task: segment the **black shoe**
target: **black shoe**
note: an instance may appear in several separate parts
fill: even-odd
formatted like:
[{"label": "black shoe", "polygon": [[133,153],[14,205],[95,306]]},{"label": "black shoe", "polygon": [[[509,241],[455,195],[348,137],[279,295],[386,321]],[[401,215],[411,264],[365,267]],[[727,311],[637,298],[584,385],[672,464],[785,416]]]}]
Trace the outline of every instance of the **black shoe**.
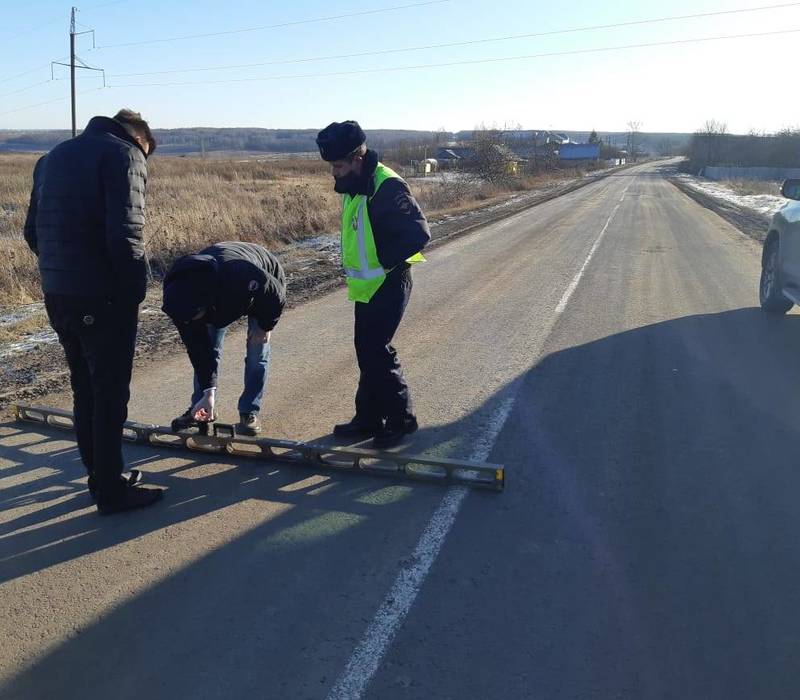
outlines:
[{"label": "black shoe", "polygon": [[417,419],[412,416],[398,420],[394,420],[390,419],[386,421],[386,427],[375,435],[375,437],[372,441],[372,448],[375,450],[384,450],[389,447],[393,447],[402,442],[404,437],[412,433],[418,428]]},{"label": "black shoe", "polygon": [[355,437],[372,437],[383,430],[383,426],[382,421],[369,421],[362,419],[356,415],[352,420],[347,423],[334,425],[333,436],[350,438]]},{"label": "black shoe", "polygon": [[97,505],[98,512],[102,515],[107,515],[150,506],[163,498],[163,491],[160,489],[152,489],[131,485],[126,483],[122,489],[111,498],[98,500]]},{"label": "black shoe", "polygon": [[250,412],[248,413],[240,413],[240,421],[236,426],[236,432],[242,435],[249,436],[255,436],[262,431],[258,418],[258,414],[254,412]]},{"label": "black shoe", "polygon": [[[171,428],[172,432],[179,432],[193,428],[198,428],[201,426],[201,422],[197,421],[191,414],[191,409],[189,409],[180,416],[174,419],[171,423]],[[216,421],[217,417],[215,413],[210,423]]]},{"label": "black shoe", "polygon": [[[136,469],[131,469],[128,474],[123,474],[122,479],[129,485],[134,486],[140,483],[143,478],[142,472]],[[88,488],[90,496],[93,501],[97,501],[97,489],[94,476],[89,475],[88,480]]]},{"label": "black shoe", "polygon": [[174,419],[171,423],[171,428],[172,432],[179,432],[186,429],[198,427],[199,423],[194,418],[191,414],[191,408],[180,416]]}]

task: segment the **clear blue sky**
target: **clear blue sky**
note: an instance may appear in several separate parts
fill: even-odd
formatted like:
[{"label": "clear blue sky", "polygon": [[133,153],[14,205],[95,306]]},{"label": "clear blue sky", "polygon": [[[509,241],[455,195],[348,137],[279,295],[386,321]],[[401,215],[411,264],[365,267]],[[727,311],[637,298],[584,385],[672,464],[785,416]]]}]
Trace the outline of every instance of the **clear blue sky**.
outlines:
[{"label": "clear blue sky", "polygon": [[[278,3],[257,0],[87,0],[78,13],[79,29],[95,28],[98,48],[93,51],[90,35],[78,37],[78,55],[91,65],[105,68],[111,87],[100,91],[101,80],[81,71],[77,119],[82,126],[93,114],[110,114],[123,105],[140,110],[154,127],[205,126],[254,126],[276,128],[318,128],[333,120],[358,119],[365,128],[461,129],[483,124],[520,124],[525,128],[624,130],[628,121],[639,121],[643,131],[692,131],[710,118],[726,123],[731,131],[773,130],[800,125],[800,93],[793,82],[799,33],[753,38],[409,70],[359,73],[352,72],[425,64],[466,61],[748,33],[800,30],[800,4],[756,12],[377,55],[235,69],[142,76],[124,74],[304,59],[474,40],[688,14],[764,6],[776,3],[754,0],[701,0],[589,2],[532,2],[524,0],[456,0],[365,15],[212,37],[124,46],[113,45],[299,21],[411,4],[415,0],[362,0],[334,3],[312,0]],[[68,128],[69,100],[13,111],[68,96],[68,80],[50,81],[49,61],[67,58],[69,4],[58,0],[4,1],[0,41],[0,128]],[[335,75],[262,80],[272,76],[297,76],[339,72]],[[189,85],[148,85],[154,83],[199,83],[205,81],[232,81]],[[58,68],[57,78],[67,78],[68,69]]]}]

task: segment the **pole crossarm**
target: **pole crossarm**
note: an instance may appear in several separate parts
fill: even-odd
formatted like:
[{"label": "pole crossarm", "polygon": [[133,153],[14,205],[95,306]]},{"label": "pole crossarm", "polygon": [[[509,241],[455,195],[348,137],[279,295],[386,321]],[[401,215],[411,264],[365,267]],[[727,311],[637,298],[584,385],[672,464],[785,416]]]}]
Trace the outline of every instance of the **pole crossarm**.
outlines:
[{"label": "pole crossarm", "polygon": [[[74,67],[77,69],[84,69],[102,72],[104,73],[105,71],[104,69],[96,68],[84,65],[80,65],[76,64]],[[52,66],[57,65],[71,67],[72,64],[53,61],[51,64],[51,76],[52,74]]]},{"label": "pole crossarm", "polygon": [[[127,420],[123,428],[123,439],[131,443],[211,454],[229,455],[335,471],[361,473],[445,484],[458,484],[502,492],[505,485],[505,468],[500,465],[465,460],[398,453],[353,447],[340,447],[269,438],[253,438],[237,435],[233,425],[215,423],[211,434],[176,432],[167,427]],[[34,423],[68,431],[75,430],[73,414],[66,410],[22,404],[16,406],[16,420]]]},{"label": "pole crossarm", "polygon": [[83,69],[102,73],[103,87],[106,87],[106,78],[105,69],[92,67],[84,64],[82,65],[76,63],[74,66],[68,63],[53,61],[51,64],[51,80],[55,80],[53,68],[56,65],[69,67],[72,69]]}]

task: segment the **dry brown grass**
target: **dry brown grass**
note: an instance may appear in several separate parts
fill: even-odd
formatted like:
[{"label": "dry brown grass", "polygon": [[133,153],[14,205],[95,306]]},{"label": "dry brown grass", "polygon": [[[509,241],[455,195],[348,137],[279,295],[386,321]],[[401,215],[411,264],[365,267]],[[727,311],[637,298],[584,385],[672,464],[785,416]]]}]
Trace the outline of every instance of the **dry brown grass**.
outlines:
[{"label": "dry brown grass", "polygon": [[0,343],[10,342],[17,340],[22,336],[34,333],[46,327],[48,323],[48,319],[45,311],[42,310],[22,320],[0,326]]},{"label": "dry brown grass", "polygon": [[0,155],[0,241],[2,241],[2,253],[0,257],[0,305],[30,301],[38,295],[38,273],[34,256],[30,252],[21,236],[28,204],[31,184],[31,174],[38,156],[20,155]]},{"label": "dry brown grass", "polygon": [[164,271],[175,257],[221,240],[242,240],[260,243],[271,249],[281,248],[296,240],[336,229],[340,210],[338,197],[332,190],[332,179],[322,162],[308,160],[248,162],[202,160],[183,158],[154,159],[149,170],[147,244],[152,263],[157,270]]},{"label": "dry brown grass", "polygon": [[733,190],[736,194],[743,195],[754,195],[767,194],[779,196],[781,188],[780,183],[769,181],[734,180],[720,183]]},{"label": "dry brown grass", "polygon": [[[183,158],[154,158],[149,164],[147,208],[146,246],[155,273],[164,272],[175,257],[223,240],[243,240],[261,243],[272,249],[279,249],[296,240],[337,228],[340,208],[338,197],[332,190],[332,179],[324,164],[318,160],[250,161],[245,162]],[[0,306],[29,301],[40,297],[36,260],[21,238],[31,184],[32,171],[38,155],[0,155],[0,210],[7,213],[0,216],[0,238],[4,243],[4,255],[0,257]]]},{"label": "dry brown grass", "polygon": [[[260,243],[273,250],[279,250],[300,239],[326,232],[333,233],[339,229],[340,201],[332,187],[333,182],[327,166],[317,159],[249,160],[203,160],[194,158],[154,157],[149,164],[146,243],[154,274],[163,273],[176,257],[221,240],[242,240]],[[5,246],[0,260],[0,306],[27,302],[41,297],[35,259],[21,238],[30,190],[32,171],[38,155],[0,155],[0,238]],[[473,209],[507,196],[509,190],[523,190],[542,186],[570,175],[520,178],[511,188],[503,190],[489,184],[472,181],[413,181],[411,187],[428,217]]]}]

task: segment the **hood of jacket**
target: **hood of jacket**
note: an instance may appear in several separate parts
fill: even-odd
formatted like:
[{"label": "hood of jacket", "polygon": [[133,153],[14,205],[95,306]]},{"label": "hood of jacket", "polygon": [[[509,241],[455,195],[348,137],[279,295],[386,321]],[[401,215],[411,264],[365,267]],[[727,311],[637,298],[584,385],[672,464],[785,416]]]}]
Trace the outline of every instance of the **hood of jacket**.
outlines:
[{"label": "hood of jacket", "polygon": [[218,263],[213,256],[205,254],[191,254],[177,259],[164,279],[163,303],[162,310],[173,319],[180,322],[187,322],[193,319],[201,309],[209,309],[214,303],[216,292],[216,282]]},{"label": "hood of jacket", "polygon": [[147,155],[142,147],[123,125],[112,118],[103,116],[95,116],[89,122],[84,130],[83,134],[110,134],[119,138],[133,145],[141,151],[147,159]]}]

